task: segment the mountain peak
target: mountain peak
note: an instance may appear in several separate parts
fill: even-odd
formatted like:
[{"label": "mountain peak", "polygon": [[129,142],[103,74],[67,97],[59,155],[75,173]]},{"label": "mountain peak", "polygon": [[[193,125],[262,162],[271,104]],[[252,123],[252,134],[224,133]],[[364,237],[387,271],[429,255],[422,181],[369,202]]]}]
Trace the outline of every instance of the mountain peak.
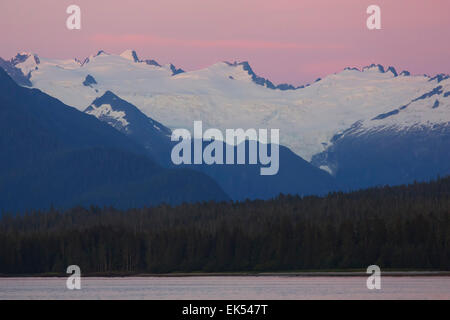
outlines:
[{"label": "mountain peak", "polygon": [[37,65],[40,64],[40,60],[37,54],[26,52],[19,52],[21,53],[17,53],[15,57],[10,60],[10,61],[14,66],[18,64],[26,62]]},{"label": "mountain peak", "polygon": [[[31,72],[38,69],[38,65],[40,64],[40,60],[38,56],[38,55],[32,53],[26,52],[22,52],[17,54],[14,58],[10,59],[9,63],[12,68],[15,68],[21,72],[25,78],[29,80],[31,76]],[[31,85],[31,83],[24,83],[27,85]]]},{"label": "mountain peak", "polygon": [[371,65],[363,67],[362,71],[364,72],[371,71],[376,71],[380,73],[385,73],[385,70],[383,66],[379,64],[371,64]]},{"label": "mountain peak", "polygon": [[398,72],[397,71],[393,66],[388,66],[386,69],[383,65],[379,64],[371,64],[371,65],[363,67],[362,70],[362,72],[369,72],[385,74],[390,73],[395,77],[399,76]]},{"label": "mountain peak", "polygon": [[109,105],[112,101],[116,100],[120,100],[120,98],[111,91],[109,90],[107,90],[103,95],[95,99],[92,103],[93,106],[101,106],[102,104],[109,103]]},{"label": "mountain peak", "polygon": [[96,54],[90,55],[90,56],[85,58],[82,62],[80,60],[76,59],[75,60],[81,65],[79,66],[83,66],[87,64],[92,60],[97,57],[104,55],[110,55],[103,50],[99,50]]},{"label": "mountain peak", "polygon": [[135,50],[127,49],[129,50],[126,50],[120,54],[121,57],[134,62],[140,62],[140,61],[137,54]]},{"label": "mountain peak", "polygon": [[112,99],[110,98],[115,99],[119,97],[112,92],[113,91],[108,90],[99,98],[105,98]]},{"label": "mountain peak", "polygon": [[103,55],[108,55],[108,53],[107,53],[103,50],[99,50],[96,55],[93,56],[95,57]]},{"label": "mountain peak", "polygon": [[101,120],[105,120],[106,118],[108,124],[119,130],[123,129],[126,131],[129,124],[127,120],[127,116],[126,112],[121,109],[122,105],[124,101],[119,98],[115,94],[108,90],[102,96],[95,99],[89,107],[85,109],[85,113],[92,115]]},{"label": "mountain peak", "polygon": [[148,59],[144,61],[147,65],[153,65],[151,66],[161,67],[161,66],[156,60],[150,59]]},{"label": "mountain peak", "polygon": [[236,67],[240,66],[250,76],[253,82],[259,85],[272,89],[278,89],[283,91],[288,90],[294,90],[300,88],[300,87],[297,88],[289,84],[284,83],[276,86],[269,80],[259,76],[254,72],[248,61],[236,62],[238,61],[236,61],[232,63],[225,61],[225,65],[226,64],[231,67]]},{"label": "mountain peak", "polygon": [[356,67],[346,67],[345,66],[344,71],[356,71],[360,72],[361,70]]},{"label": "mountain peak", "polygon": [[232,63],[227,61],[223,62],[229,66],[233,67],[242,66],[242,68],[246,71],[251,75],[253,75],[255,74],[248,61],[243,61],[239,62],[235,61]]},{"label": "mountain peak", "polygon": [[[102,96],[95,99],[88,108],[83,111],[86,113],[95,116],[100,120],[106,122],[115,128],[127,134],[132,134],[137,127],[141,127],[145,132],[149,133],[149,130],[153,132],[152,134],[162,135],[165,137],[170,136],[171,132],[169,129],[158,122],[148,117],[144,114],[135,106],[127,101],[122,99],[112,92],[108,90]],[[154,142],[152,139],[145,139],[141,142],[145,145]]]},{"label": "mountain peak", "polygon": [[398,74],[396,70],[393,66],[389,66],[386,72],[391,72],[396,78],[398,75]]},{"label": "mountain peak", "polygon": [[186,72],[184,70],[180,68],[176,68],[173,64],[170,64],[169,66],[172,72],[172,76],[174,76],[178,74]]}]

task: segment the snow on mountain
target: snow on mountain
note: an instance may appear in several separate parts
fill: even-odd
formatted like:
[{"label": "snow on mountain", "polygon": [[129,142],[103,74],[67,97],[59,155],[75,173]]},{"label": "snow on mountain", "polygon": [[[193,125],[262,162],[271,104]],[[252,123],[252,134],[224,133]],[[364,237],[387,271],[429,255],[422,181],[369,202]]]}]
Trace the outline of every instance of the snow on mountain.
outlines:
[{"label": "snow on mountain", "polygon": [[154,159],[164,166],[170,162],[171,140],[170,142],[171,130],[160,123],[143,114],[138,108],[119,97],[110,91],[106,91],[102,96],[94,100],[90,106],[86,108],[85,113],[92,115],[102,121],[107,123],[113,127],[129,136],[144,147]]},{"label": "snow on mountain", "polygon": [[24,52],[17,54],[16,57],[15,57],[11,59],[11,63],[16,67],[20,69],[25,76],[29,75],[31,71],[37,70],[39,63],[40,65],[40,60],[38,56],[37,55],[25,52]]},{"label": "snow on mountain", "polygon": [[136,52],[133,50],[127,50],[120,54],[121,58],[122,57],[133,62],[139,62],[139,59]]},{"label": "snow on mountain", "polygon": [[117,111],[113,110],[112,106],[108,104],[103,104],[99,106],[92,104],[86,111],[87,114],[93,115],[100,120],[104,119],[108,119],[105,121],[112,126],[121,128],[126,129],[129,124],[125,117],[126,116],[125,112],[121,111]]},{"label": "snow on mountain", "polygon": [[435,126],[449,125],[450,117],[450,81],[445,81],[440,83],[433,81],[433,88],[429,91],[415,97],[407,103],[394,107],[387,112],[381,113],[373,118],[363,119],[358,122],[356,127],[352,128],[352,134],[356,134],[366,132],[374,132],[382,130],[393,130],[397,131],[408,130],[426,127],[432,128]]},{"label": "snow on mountain", "polygon": [[[202,120],[204,128],[212,127],[224,130],[228,128],[280,128],[280,142],[308,161],[334,144],[332,139],[357,125],[360,130],[381,130],[385,128],[403,129],[409,127],[449,124],[450,118],[450,80],[444,76],[432,78],[425,76],[410,76],[407,70],[398,74],[394,68],[372,65],[361,70],[350,68],[328,76],[303,88],[294,90],[292,85],[275,86],[268,80],[258,77],[247,63],[217,63],[205,69],[179,73],[174,73],[172,65],[160,66],[155,60],[140,60],[134,50],[128,50],[120,55],[108,54],[101,51],[96,55],[88,57],[82,65],[75,60],[55,60],[40,58],[38,68],[33,67],[30,58],[17,65],[25,72],[30,72],[32,85],[82,111],[96,99],[109,90],[134,105],[146,115],[171,128],[183,128],[192,129],[194,120]],[[95,87],[82,85],[88,75],[97,80]],[[111,114],[111,110],[106,106],[96,112]]]}]

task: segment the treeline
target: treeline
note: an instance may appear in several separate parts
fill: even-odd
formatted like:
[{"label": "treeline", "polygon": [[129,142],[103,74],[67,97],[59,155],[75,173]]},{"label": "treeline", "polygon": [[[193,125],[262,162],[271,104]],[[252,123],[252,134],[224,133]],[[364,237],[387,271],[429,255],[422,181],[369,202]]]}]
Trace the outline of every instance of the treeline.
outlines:
[{"label": "treeline", "polygon": [[270,201],[258,201],[186,204],[175,207],[163,205],[157,207],[121,211],[110,208],[76,208],[66,211],[33,212],[19,216],[4,214],[0,220],[0,274],[25,274],[54,272],[63,273],[68,265],[75,264],[80,266],[83,273],[151,273],[200,271],[209,272],[238,271],[278,271],[345,268],[365,268],[373,263],[385,268],[430,269],[450,269],[450,177],[427,183],[417,183],[408,186],[375,188],[346,194],[336,192],[325,197],[280,196]]}]

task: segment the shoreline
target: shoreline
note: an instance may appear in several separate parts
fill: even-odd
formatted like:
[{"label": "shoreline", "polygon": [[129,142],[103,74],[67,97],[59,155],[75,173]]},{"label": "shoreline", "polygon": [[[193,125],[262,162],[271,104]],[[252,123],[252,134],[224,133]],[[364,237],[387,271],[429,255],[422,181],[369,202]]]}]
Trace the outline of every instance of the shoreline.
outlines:
[{"label": "shoreline", "polygon": [[[148,273],[132,273],[128,274],[124,273],[94,273],[82,274],[82,277],[91,278],[148,278],[166,278],[189,277],[366,277],[370,275],[364,271],[350,271],[345,270],[341,271],[321,271],[277,272],[198,272],[188,272],[160,273],[156,274]],[[450,277],[450,271],[382,271],[380,275],[390,277],[434,277],[438,276],[443,277]],[[0,274],[0,279],[13,278],[65,278],[69,276],[69,274],[63,273],[46,273],[42,274]]]}]

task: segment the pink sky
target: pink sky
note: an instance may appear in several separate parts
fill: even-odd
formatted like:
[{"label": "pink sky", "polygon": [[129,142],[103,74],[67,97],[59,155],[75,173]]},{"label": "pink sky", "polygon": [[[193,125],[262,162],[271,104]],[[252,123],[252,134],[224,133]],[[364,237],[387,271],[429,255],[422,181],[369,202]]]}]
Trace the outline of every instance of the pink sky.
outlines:
[{"label": "pink sky", "polygon": [[[1,0],[0,5],[0,56],[8,59],[20,51],[30,51],[44,57],[59,58],[83,58],[101,49],[113,53],[120,53],[126,49],[135,49],[141,58],[152,58],[163,64],[170,62],[186,70],[198,69],[219,61],[248,60],[256,73],[277,83],[286,82],[298,85],[340,70],[347,66],[362,66],[375,62],[422,74],[450,73],[450,0],[444,0],[238,0],[219,1],[215,0],[69,0]],[[71,4],[80,5],[82,12],[82,31],[70,31],[66,29],[66,7]],[[382,8],[382,30],[370,31],[366,28],[366,8],[373,3]]]}]

